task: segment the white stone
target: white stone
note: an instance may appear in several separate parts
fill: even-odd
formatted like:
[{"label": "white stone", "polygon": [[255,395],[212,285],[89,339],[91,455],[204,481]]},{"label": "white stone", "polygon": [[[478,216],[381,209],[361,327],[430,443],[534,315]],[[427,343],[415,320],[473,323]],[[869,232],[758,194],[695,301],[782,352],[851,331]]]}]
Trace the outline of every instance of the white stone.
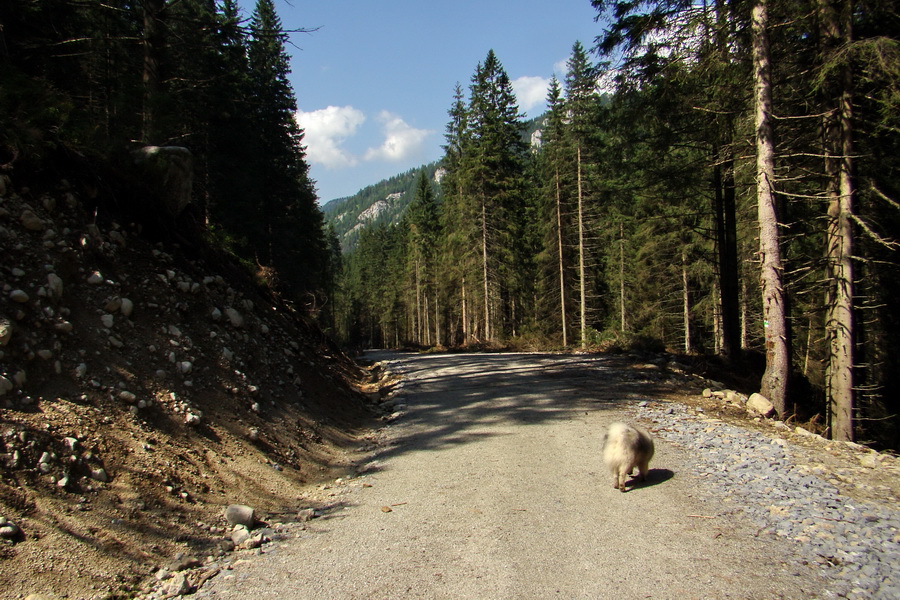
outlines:
[{"label": "white stone", "polygon": [[108,328],[112,328],[114,324],[114,318],[112,314],[106,313],[101,316],[101,321],[104,327]]},{"label": "white stone", "polygon": [[122,298],[121,300],[120,313],[126,317],[130,317],[133,311],[134,305],[130,299],[126,298]]},{"label": "white stone", "polygon": [[87,372],[88,366],[84,363],[80,363],[76,368],[75,373],[77,378],[84,378]]},{"label": "white stone", "polygon": [[104,282],[104,278],[99,271],[93,271],[87,280],[87,283],[94,285],[98,285]]},{"label": "white stone", "polygon": [[186,375],[192,372],[193,366],[190,361],[180,361],[177,365],[179,372]]},{"label": "white stone", "polygon": [[211,313],[211,317],[214,321],[218,321],[220,320],[222,316],[222,312],[217,308],[213,308],[212,312]]},{"label": "white stone", "polygon": [[770,401],[759,393],[754,393],[749,398],[746,405],[747,411],[752,414],[756,414],[768,417],[776,413],[775,408]]}]

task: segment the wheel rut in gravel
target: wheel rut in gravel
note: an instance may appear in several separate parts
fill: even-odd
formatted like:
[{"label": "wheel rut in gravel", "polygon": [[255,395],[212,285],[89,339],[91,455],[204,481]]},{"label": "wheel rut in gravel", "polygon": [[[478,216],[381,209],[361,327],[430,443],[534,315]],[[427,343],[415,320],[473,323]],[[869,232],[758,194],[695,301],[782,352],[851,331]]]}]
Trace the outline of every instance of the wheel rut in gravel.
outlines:
[{"label": "wheel rut in gravel", "polygon": [[296,536],[252,559],[237,561],[200,591],[197,597],[309,599],[440,598],[811,598],[823,591],[814,571],[793,561],[794,549],[788,542],[762,540],[734,507],[724,506],[703,488],[708,483],[690,474],[688,458],[675,446],[659,439],[648,482],[624,493],[615,490],[599,456],[604,427],[615,420],[633,420],[633,408],[639,401],[665,401],[678,387],[670,378],[646,376],[613,357],[528,354],[476,354],[419,355],[386,353],[370,356],[403,377],[396,397],[398,418],[381,432],[378,447],[361,459],[360,475],[344,481],[330,490],[339,508],[310,523]]}]

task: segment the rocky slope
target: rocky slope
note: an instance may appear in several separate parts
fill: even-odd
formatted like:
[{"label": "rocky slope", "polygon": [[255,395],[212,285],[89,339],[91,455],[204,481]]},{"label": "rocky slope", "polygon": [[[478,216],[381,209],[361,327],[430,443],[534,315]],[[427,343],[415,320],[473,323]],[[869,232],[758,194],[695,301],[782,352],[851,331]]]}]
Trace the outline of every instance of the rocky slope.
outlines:
[{"label": "rocky slope", "polygon": [[316,506],[309,485],[336,476],[350,466],[347,451],[357,448],[373,416],[363,393],[371,379],[287,304],[254,284],[248,275],[224,258],[168,242],[151,243],[136,227],[84,209],[92,190],[62,181],[51,190],[28,190],[0,172],[0,490],[0,598],[22,598],[30,594],[75,598],[127,597],[177,555],[207,557],[231,550],[222,509],[232,503],[251,504],[262,515],[292,516]]}]

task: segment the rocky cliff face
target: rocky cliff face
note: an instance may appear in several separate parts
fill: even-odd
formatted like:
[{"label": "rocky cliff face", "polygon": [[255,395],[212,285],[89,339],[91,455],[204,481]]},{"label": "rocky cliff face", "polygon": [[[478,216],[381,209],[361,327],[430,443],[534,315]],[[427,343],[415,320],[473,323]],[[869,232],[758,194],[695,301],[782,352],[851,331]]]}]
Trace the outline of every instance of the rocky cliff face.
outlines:
[{"label": "rocky cliff face", "polygon": [[132,587],[178,552],[212,555],[229,549],[221,509],[236,502],[256,505],[257,510],[289,512],[313,506],[305,487],[350,465],[346,452],[356,448],[372,414],[362,393],[369,377],[287,304],[258,286],[225,258],[168,243],[152,243],[140,235],[140,228],[87,213],[81,203],[91,191],[63,181],[44,192],[18,188],[10,177],[0,173],[0,497],[0,598],[39,593],[98,599]]}]

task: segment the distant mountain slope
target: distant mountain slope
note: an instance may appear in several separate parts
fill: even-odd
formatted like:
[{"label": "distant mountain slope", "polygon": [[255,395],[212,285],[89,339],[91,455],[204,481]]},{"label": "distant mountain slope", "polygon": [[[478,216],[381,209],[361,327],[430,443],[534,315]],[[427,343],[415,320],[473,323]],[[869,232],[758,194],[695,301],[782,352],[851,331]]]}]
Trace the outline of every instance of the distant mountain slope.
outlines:
[{"label": "distant mountain slope", "polygon": [[368,186],[352,196],[332,200],[323,206],[326,221],[332,225],[338,237],[343,251],[348,252],[355,247],[361,231],[364,227],[386,223],[398,224],[404,211],[414,198],[416,184],[420,171],[424,170],[429,179],[435,186],[435,193],[440,194],[435,175],[440,171],[439,162],[435,161]]},{"label": "distant mountain slope", "polygon": [[[366,187],[354,195],[329,201],[322,208],[327,222],[331,224],[339,240],[344,254],[355,249],[361,231],[367,226],[388,223],[395,224],[399,222],[404,212],[414,198],[419,171],[425,170],[426,174],[433,183],[436,201],[441,202],[441,193],[439,181],[442,168],[439,160],[413,169]],[[541,134],[546,115],[542,115],[525,122],[522,137],[533,148],[539,148],[541,144]]]}]

